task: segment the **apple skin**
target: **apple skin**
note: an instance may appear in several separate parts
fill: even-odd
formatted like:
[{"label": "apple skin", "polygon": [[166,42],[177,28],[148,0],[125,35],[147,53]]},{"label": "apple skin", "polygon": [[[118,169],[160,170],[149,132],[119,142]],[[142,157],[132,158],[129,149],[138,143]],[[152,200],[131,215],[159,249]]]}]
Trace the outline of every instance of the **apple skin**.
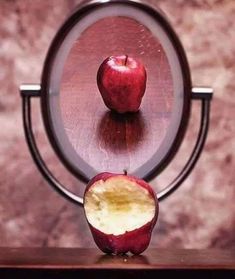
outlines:
[{"label": "apple skin", "polygon": [[151,238],[151,234],[154,227],[157,221],[159,209],[158,201],[154,191],[149,184],[142,180],[132,176],[120,174],[116,174],[105,172],[97,175],[89,182],[86,188],[85,193],[89,190],[96,181],[101,180],[105,181],[111,177],[116,176],[123,176],[128,177],[129,180],[135,182],[142,187],[148,190],[149,194],[154,198],[156,207],[155,214],[152,220],[141,227],[131,231],[125,233],[120,235],[106,234],[95,228],[87,221],[89,225],[92,234],[95,242],[99,249],[105,253],[110,254],[125,254],[129,252],[135,255],[141,254],[142,252],[146,250],[149,245]]},{"label": "apple skin", "polygon": [[102,97],[105,104],[109,109],[115,111],[119,113],[134,112],[138,111],[143,97],[145,92],[147,76],[145,67],[141,62],[130,57],[126,55],[119,56],[113,56],[106,58],[100,66],[97,73],[97,84]]}]

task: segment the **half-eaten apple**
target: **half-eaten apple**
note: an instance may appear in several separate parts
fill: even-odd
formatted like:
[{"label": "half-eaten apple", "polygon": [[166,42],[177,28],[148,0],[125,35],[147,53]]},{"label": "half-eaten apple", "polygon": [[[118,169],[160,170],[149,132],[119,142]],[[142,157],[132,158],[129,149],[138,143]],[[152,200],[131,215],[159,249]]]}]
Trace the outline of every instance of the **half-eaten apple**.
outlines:
[{"label": "half-eaten apple", "polygon": [[140,254],[147,248],[150,242],[152,231],[157,220],[158,212],[158,202],[155,193],[148,183],[135,177],[122,174],[102,173],[93,178],[89,183],[86,188],[84,196],[84,208],[86,217],[95,242],[100,249],[105,253],[114,254],[124,254],[130,252],[134,254]]}]

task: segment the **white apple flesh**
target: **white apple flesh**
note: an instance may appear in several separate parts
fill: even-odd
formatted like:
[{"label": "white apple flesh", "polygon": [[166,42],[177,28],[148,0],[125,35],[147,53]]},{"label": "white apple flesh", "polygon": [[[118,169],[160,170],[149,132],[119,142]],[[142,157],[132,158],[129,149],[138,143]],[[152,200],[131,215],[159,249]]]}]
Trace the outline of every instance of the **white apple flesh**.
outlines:
[{"label": "white apple flesh", "polygon": [[138,111],[143,97],[146,89],[146,83],[147,77],[146,70],[143,64],[139,61],[127,55],[123,55],[119,56],[113,56],[109,57],[103,61],[98,70],[97,75],[97,84],[102,97],[105,104],[110,110],[113,110],[119,113],[134,112]]},{"label": "white apple flesh", "polygon": [[144,181],[134,177],[120,174],[101,173],[91,180],[86,189],[84,197],[84,208],[86,217],[95,241],[98,247],[105,253],[122,254],[129,252],[136,254],[142,253],[148,246],[150,241],[153,228],[157,220],[158,212],[158,202],[154,192],[149,184]]}]

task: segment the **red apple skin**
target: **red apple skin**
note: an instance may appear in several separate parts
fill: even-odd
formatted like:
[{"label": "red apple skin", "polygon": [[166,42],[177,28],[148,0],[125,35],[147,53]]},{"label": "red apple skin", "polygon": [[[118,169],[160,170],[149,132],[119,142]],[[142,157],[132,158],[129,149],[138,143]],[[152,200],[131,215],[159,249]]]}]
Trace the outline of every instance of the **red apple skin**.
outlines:
[{"label": "red apple skin", "polygon": [[106,58],[100,66],[97,73],[97,84],[102,97],[105,104],[110,110],[113,110],[119,113],[134,112],[138,111],[143,97],[145,92],[147,76],[145,67],[141,62],[130,57],[126,55],[119,56],[113,56]]},{"label": "red apple skin", "polygon": [[149,184],[142,180],[132,176],[128,176],[121,174],[114,174],[105,172],[100,174],[99,174],[92,179],[88,184],[86,188],[85,193],[89,190],[96,181],[101,180],[105,181],[111,177],[116,176],[123,176],[128,177],[128,179],[135,182],[145,189],[147,189],[151,196],[154,198],[156,207],[155,214],[152,220],[141,227],[132,231],[127,232],[124,234],[120,235],[106,234],[95,228],[88,222],[89,226],[95,242],[99,249],[105,253],[110,254],[124,254],[130,252],[136,255],[140,254],[148,248],[151,238],[151,234],[154,227],[157,221],[158,216],[159,208],[158,202],[155,193]]}]

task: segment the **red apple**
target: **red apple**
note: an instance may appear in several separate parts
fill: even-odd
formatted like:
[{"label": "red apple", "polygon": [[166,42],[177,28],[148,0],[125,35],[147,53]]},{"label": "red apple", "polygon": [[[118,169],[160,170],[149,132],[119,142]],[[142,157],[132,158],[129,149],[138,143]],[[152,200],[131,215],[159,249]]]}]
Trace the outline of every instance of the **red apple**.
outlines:
[{"label": "red apple", "polygon": [[111,254],[124,254],[130,251],[132,254],[140,254],[148,247],[151,237],[151,233],[157,220],[158,212],[158,202],[154,192],[150,185],[144,181],[129,175],[106,173],[101,173],[93,178],[89,183],[86,188],[84,196],[84,208],[86,217],[96,244],[103,252]]},{"label": "red apple", "polygon": [[143,97],[145,92],[147,75],[144,65],[139,61],[132,58],[127,55],[123,55],[121,56],[113,56],[109,57],[103,61],[98,70],[97,77],[97,84],[102,97],[105,104],[108,108],[115,111],[119,113],[134,112],[138,111]]}]

